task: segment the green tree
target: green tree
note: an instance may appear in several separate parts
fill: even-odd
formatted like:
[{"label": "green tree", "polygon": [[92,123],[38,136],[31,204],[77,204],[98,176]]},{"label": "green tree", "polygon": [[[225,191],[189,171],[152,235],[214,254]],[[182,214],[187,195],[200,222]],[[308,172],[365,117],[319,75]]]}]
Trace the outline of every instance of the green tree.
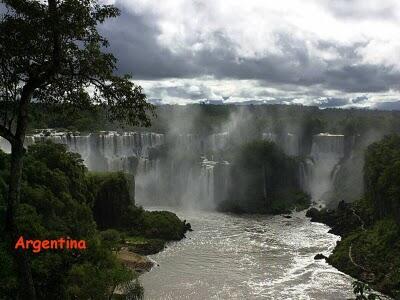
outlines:
[{"label": "green tree", "polygon": [[378,218],[393,216],[400,225],[400,140],[400,136],[398,135],[385,136],[381,141],[372,144],[368,147],[365,155],[364,176],[365,196],[374,206]]},{"label": "green tree", "polygon": [[[48,142],[31,145],[24,159],[24,168],[22,177],[21,200],[16,217],[19,235],[35,239],[56,239],[67,236],[87,241],[88,245],[86,251],[43,251],[33,255],[28,251],[32,268],[32,275],[35,280],[36,294],[39,299],[107,299],[115,287],[134,279],[136,275],[120,263],[112,252],[118,249],[122,236],[115,230],[98,234],[90,206],[93,201],[92,184],[82,161],[78,155],[67,151],[64,145]],[[12,257],[7,249],[2,236],[0,236],[0,298],[12,299],[20,293],[17,284]],[[0,156],[0,165],[5,167],[9,162],[9,154],[4,157]],[[9,175],[6,170],[0,173],[0,179],[7,181]],[[0,198],[0,213],[3,213],[2,204],[4,200]],[[0,196],[6,191],[2,190]]]},{"label": "green tree", "polygon": [[358,281],[354,281],[352,284],[353,288],[353,291],[356,297],[355,300],[378,300],[382,298],[378,296],[378,295],[372,292],[371,293],[371,288],[366,284],[362,282]]},{"label": "green tree", "polygon": [[[103,52],[108,45],[108,41],[97,32],[97,25],[104,22],[107,18],[116,17],[119,13],[118,9],[109,5],[101,5],[95,0],[50,0],[46,1],[32,0],[1,0],[7,9],[0,16],[0,135],[9,141],[12,149],[8,187],[6,223],[6,231],[10,239],[10,245],[13,245],[18,235],[16,220],[16,212],[19,206],[24,152],[24,141],[29,122],[30,107],[32,102],[46,103],[50,105],[65,104],[79,108],[87,108],[95,105],[104,107],[110,120],[119,120],[132,125],[149,125],[148,112],[154,109],[148,104],[140,86],[136,86],[128,75],[120,77],[114,74],[116,67],[116,58],[110,53]],[[26,298],[37,299],[29,261],[25,252],[13,252],[17,263],[21,290]]]},{"label": "green tree", "polygon": [[221,209],[241,212],[260,213],[281,213],[292,209],[298,206],[308,206],[308,198],[305,194],[301,192],[296,175],[296,170],[298,170],[298,162],[293,158],[286,155],[275,143],[267,141],[253,141],[238,148],[231,161],[230,174],[231,181],[227,199],[221,204]]}]

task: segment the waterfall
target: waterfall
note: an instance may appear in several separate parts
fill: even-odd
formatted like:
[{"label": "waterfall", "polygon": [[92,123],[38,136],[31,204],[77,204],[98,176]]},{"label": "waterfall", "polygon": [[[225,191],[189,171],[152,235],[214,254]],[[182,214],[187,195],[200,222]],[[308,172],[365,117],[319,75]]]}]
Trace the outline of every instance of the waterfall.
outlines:
[{"label": "waterfall", "polygon": [[180,134],[176,137],[170,136],[169,139],[175,142],[176,146],[178,146],[181,151],[194,151],[192,150],[199,151],[203,154],[210,151],[216,151],[224,149],[227,143],[229,136],[229,132],[222,132],[220,133],[214,133],[207,136],[203,136],[195,134]]},{"label": "waterfall", "polygon": [[300,141],[298,135],[291,133],[287,133],[278,136],[277,134],[269,132],[266,132],[262,134],[262,139],[276,143],[285,153],[286,154],[291,156],[295,156],[299,155],[300,151]]},{"label": "waterfall", "polygon": [[306,191],[310,193],[313,200],[321,205],[325,205],[324,196],[327,193],[332,189],[335,175],[336,175],[340,168],[340,161],[344,156],[345,152],[344,141],[344,135],[335,135],[327,133],[319,133],[321,134],[314,135],[313,138],[311,153],[311,160],[306,160],[306,164],[301,164],[301,182],[304,186]]},{"label": "waterfall", "polygon": [[210,210],[215,209],[219,201],[224,200],[227,194],[228,187],[229,167],[229,163],[220,159],[214,159],[214,155],[209,153],[215,153],[222,149],[226,146],[229,136],[227,132],[213,134],[208,136],[202,136],[194,134],[188,134],[168,135],[167,138],[169,148],[162,159],[157,160],[157,168],[145,174],[140,171],[137,179],[138,189],[137,202],[144,204],[149,204],[149,199],[153,205],[176,205],[190,209],[203,209]]},{"label": "waterfall", "polygon": [[214,197],[214,169],[216,162],[208,160],[207,158],[203,157],[201,164],[201,169],[199,181],[200,183],[200,189],[201,193],[199,195],[195,195],[195,198],[202,199],[204,204],[204,208],[215,208]]},{"label": "waterfall", "polygon": [[[57,143],[66,145],[68,151],[79,153],[84,161],[89,170],[100,171],[123,171],[131,173],[135,173],[137,163],[134,160],[147,160],[151,148],[159,146],[163,144],[165,138],[163,134],[148,132],[128,132],[118,133],[114,131],[104,131],[82,135],[77,132],[60,132],[50,129],[38,130],[33,134],[26,136],[25,143],[25,148],[35,143],[42,142],[49,140]],[[4,151],[10,153],[9,143],[1,137],[0,142],[0,148]]]},{"label": "waterfall", "polygon": [[299,138],[297,135],[290,133],[288,133],[284,136],[283,141],[283,148],[284,152],[288,155],[295,156],[299,154]]},{"label": "waterfall", "polygon": [[226,147],[229,135],[229,133],[227,132],[224,132],[220,133],[215,133],[209,136],[208,135],[207,141],[208,139],[208,147],[211,151],[215,151],[224,149]]},{"label": "waterfall", "polygon": [[339,159],[344,156],[344,135],[337,135],[326,133],[321,133],[313,136],[313,140],[311,152],[311,156],[316,159],[323,158],[334,158]]},{"label": "waterfall", "polygon": [[[135,175],[135,183],[136,199],[139,203],[161,205],[171,204],[204,209],[215,209],[216,205],[226,197],[229,183],[229,163],[220,159],[214,160],[213,156],[207,157],[205,153],[214,152],[224,149],[227,143],[229,136],[228,132],[215,133],[208,136],[201,136],[193,134],[181,134],[173,136],[150,132],[127,132],[103,131],[86,134],[82,134],[78,132],[62,132],[51,129],[43,129],[26,136],[25,147],[48,140],[66,145],[68,151],[79,153],[88,169],[92,171],[122,171]],[[174,149],[165,157],[152,157],[150,153],[151,149],[157,149],[166,143]],[[0,138],[0,146],[3,151],[10,152],[9,142]],[[184,155],[199,156],[193,161]]]},{"label": "waterfall", "polygon": [[300,162],[299,167],[299,184],[303,191],[308,192],[306,193],[311,193],[310,186],[310,181],[313,176],[313,172],[314,162],[312,159],[308,158],[307,157],[304,161]]},{"label": "waterfall", "polygon": [[[298,171],[299,185],[304,191],[309,193],[314,201],[323,202],[324,195],[332,189],[335,178],[341,167],[340,161],[351,152],[352,146],[351,141],[346,142],[344,135],[338,135],[326,133],[321,133],[313,136],[312,141],[311,153],[309,157],[305,158],[300,162]],[[277,143],[287,155],[296,156],[300,155],[300,148],[301,142],[298,136],[291,133],[287,133],[279,135],[269,132],[262,133],[263,140],[268,140]]]}]

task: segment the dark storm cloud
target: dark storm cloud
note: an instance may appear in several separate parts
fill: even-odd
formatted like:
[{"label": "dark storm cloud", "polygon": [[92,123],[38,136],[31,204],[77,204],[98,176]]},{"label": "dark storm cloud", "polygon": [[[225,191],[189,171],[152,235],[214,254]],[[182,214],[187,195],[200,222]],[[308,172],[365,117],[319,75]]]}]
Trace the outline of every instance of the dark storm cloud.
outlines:
[{"label": "dark storm cloud", "polygon": [[380,92],[385,91],[391,88],[395,88],[398,89],[398,85],[400,81],[400,72],[395,72],[390,68],[384,66],[364,64],[365,65],[345,65],[337,69],[333,68],[326,71],[325,74],[326,85],[331,88],[347,92]]},{"label": "dark storm cloud", "polygon": [[197,54],[195,58],[196,64],[200,66],[204,66],[208,74],[212,74],[218,78],[251,79],[261,80],[267,82],[281,84],[311,85],[315,84],[322,83],[321,72],[325,67],[325,63],[317,58],[313,58],[308,51],[304,41],[296,40],[285,34],[281,33],[278,38],[278,44],[280,51],[284,54],[270,54],[264,57],[256,58],[242,58],[238,56],[234,49],[233,43],[227,37],[219,36],[221,47],[211,50],[205,50]]},{"label": "dark storm cloud", "polygon": [[156,39],[159,31],[154,22],[155,20],[149,15],[141,15],[133,13],[121,3],[117,2],[116,5],[121,11],[121,15],[117,18],[109,21],[104,25],[100,27],[101,32],[110,42],[110,50],[118,58],[118,71],[121,73],[127,73],[131,74],[136,78],[144,79],[149,78],[189,77],[194,76],[198,73],[196,66],[191,65],[190,61],[182,60],[182,57],[174,56],[170,50],[160,47]]},{"label": "dark storm cloud", "polygon": [[[278,54],[268,53],[264,56],[250,57],[238,56],[236,44],[222,32],[215,32],[209,38],[213,41],[214,47],[205,47],[201,50],[193,51],[188,47],[176,53],[160,45],[157,38],[160,32],[157,22],[157,17],[148,13],[138,14],[127,8],[120,0],[115,3],[121,9],[122,15],[118,18],[109,22],[101,28],[104,35],[110,40],[111,50],[119,60],[119,73],[131,73],[137,79],[193,78],[208,74],[218,79],[251,79],[260,81],[264,85],[279,88],[283,86],[317,88],[323,90],[329,89],[341,91],[345,93],[371,93],[388,91],[390,89],[397,89],[400,81],[400,73],[382,65],[363,64],[356,50],[366,44],[356,43],[344,46],[323,40],[314,41],[315,49],[335,53],[336,57],[332,59],[326,59],[310,52],[307,40],[296,38],[289,32],[279,32],[275,34]],[[177,89],[168,93],[192,97],[197,100],[203,96]],[[343,3],[330,7],[335,13],[339,13],[344,5]],[[382,10],[383,15],[387,12]]]},{"label": "dark storm cloud", "polygon": [[400,101],[396,101],[392,102],[383,102],[377,103],[372,107],[379,110],[400,110]]}]

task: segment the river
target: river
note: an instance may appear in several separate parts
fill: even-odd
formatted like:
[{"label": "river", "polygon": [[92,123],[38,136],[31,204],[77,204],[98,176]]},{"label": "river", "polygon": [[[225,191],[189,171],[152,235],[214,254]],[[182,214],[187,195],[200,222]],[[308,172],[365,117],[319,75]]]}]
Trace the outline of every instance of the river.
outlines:
[{"label": "river", "polygon": [[280,216],[249,215],[241,216],[214,212],[184,211],[177,210],[177,215],[191,223],[194,231],[187,234],[187,238],[178,242],[170,243],[165,250],[155,255],[149,256],[159,265],[139,278],[145,290],[145,299],[203,299],[319,299],[347,299],[353,296],[351,286],[352,278],[340,272],[322,260],[314,261],[314,256],[319,253],[329,255],[339,237],[328,233],[329,228],[323,224],[311,223],[305,216],[305,212],[295,212],[290,220]]}]

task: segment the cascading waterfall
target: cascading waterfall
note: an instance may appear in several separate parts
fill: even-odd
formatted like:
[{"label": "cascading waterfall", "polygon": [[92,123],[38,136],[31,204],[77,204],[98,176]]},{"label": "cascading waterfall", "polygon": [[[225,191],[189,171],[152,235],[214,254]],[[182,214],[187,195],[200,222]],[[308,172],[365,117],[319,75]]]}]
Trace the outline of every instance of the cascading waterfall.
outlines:
[{"label": "cascading waterfall", "polygon": [[[149,171],[153,169],[156,163],[148,159],[150,149],[164,144],[165,140],[165,136],[161,134],[149,132],[127,132],[119,133],[112,131],[104,131],[83,135],[77,132],[60,132],[50,129],[38,130],[33,134],[26,136],[25,143],[25,148],[35,143],[42,142],[49,140],[57,143],[66,145],[67,149],[72,152],[79,153],[88,169],[92,171],[122,171],[131,175],[136,175],[136,180],[142,176],[146,176]],[[5,139],[0,139],[0,146],[3,151],[10,152],[9,144]]]},{"label": "cascading waterfall", "polygon": [[311,159],[307,159],[305,163],[301,164],[301,180],[305,190],[309,192],[313,200],[321,205],[325,205],[324,200],[324,194],[330,191],[333,185],[335,175],[340,170],[340,161],[344,156],[344,135],[337,135],[326,133],[322,133],[313,136],[313,140],[311,152]]},{"label": "cascading waterfall", "polygon": [[281,147],[281,148],[285,153],[286,154],[291,156],[295,156],[299,155],[300,151],[300,141],[298,135],[291,133],[286,133],[282,135],[278,136],[277,134],[270,132],[266,132],[262,134],[262,139],[265,140],[271,141],[275,143]]},{"label": "cascading waterfall", "polygon": [[[37,130],[35,134],[27,135],[25,141],[25,148],[35,143],[51,140],[55,143],[65,144],[68,150],[80,154],[89,170],[104,171],[116,171],[121,170],[134,173],[134,163],[133,158],[147,158],[149,149],[162,145],[165,141],[165,136],[161,134],[149,132],[129,132],[119,133],[112,131],[105,131],[83,135],[79,133],[67,132],[59,132],[49,129],[44,130]],[[0,146],[2,150],[9,153],[10,149],[9,142],[2,138],[0,140]]]},{"label": "cascading waterfall", "polygon": [[299,138],[297,135],[290,133],[289,133],[285,135],[283,139],[283,149],[286,154],[293,156],[299,155]]},{"label": "cascading waterfall", "polygon": [[205,200],[206,208],[215,208],[214,205],[214,186],[215,188],[214,181],[214,168],[216,164],[216,162],[208,160],[208,159],[204,157],[202,162],[201,163],[200,181],[201,191],[200,195],[196,196],[201,198]]},{"label": "cascading waterfall", "polygon": [[[190,206],[209,210],[216,208],[216,199],[226,196],[229,163],[222,161],[213,161],[204,156],[193,162],[186,162],[182,157],[182,153],[190,153],[194,150],[202,152],[217,151],[223,149],[227,143],[228,133],[224,132],[202,137],[191,134],[183,134],[176,136],[166,136],[162,134],[150,132],[126,132],[120,133],[113,131],[104,131],[83,135],[77,132],[61,132],[49,129],[36,130],[34,134],[26,136],[25,145],[27,147],[33,144],[50,140],[56,143],[65,144],[69,151],[79,153],[88,169],[94,171],[122,171],[135,175],[135,198],[144,205],[148,201],[153,201],[154,204],[166,204],[168,198],[174,198],[174,204]],[[169,143],[173,142],[174,156],[165,158],[150,157],[150,150],[165,144],[167,139]],[[11,150],[8,142],[0,137],[0,148],[8,154]]]},{"label": "cascading waterfall", "polygon": [[[229,163],[220,158],[207,157],[205,153],[217,153],[227,145],[229,137],[229,132],[216,133],[208,136],[192,134],[166,135],[152,132],[126,132],[104,131],[83,135],[76,132],[59,132],[54,129],[36,130],[34,135],[28,135],[25,142],[26,146],[48,140],[66,145],[68,150],[80,154],[89,170],[98,171],[122,171],[135,175],[136,191],[136,199],[142,204],[147,204],[150,200],[154,205],[165,204],[171,204],[196,208],[212,209],[226,198],[229,182]],[[303,190],[311,194],[313,200],[323,204],[323,195],[331,189],[336,175],[340,169],[340,162],[345,154],[345,145],[344,136],[324,133],[313,136],[310,158],[305,159],[299,166],[299,183]],[[286,154],[294,156],[299,154],[300,143],[296,135],[289,133],[279,136],[270,132],[262,134],[263,139],[275,142],[284,150]],[[173,150],[165,157],[151,157],[150,153],[151,149],[155,149],[167,143]],[[10,147],[7,141],[0,137],[0,148],[6,152],[10,152]],[[194,156],[199,155],[197,159],[187,160],[182,158],[188,154]]]},{"label": "cascading waterfall", "polygon": [[310,188],[310,180],[313,176],[313,169],[314,163],[312,159],[307,157],[304,161],[300,162],[299,167],[299,183],[302,190],[308,193],[311,193]]},{"label": "cascading waterfall", "polygon": [[[324,204],[322,199],[325,193],[331,190],[336,175],[340,169],[340,161],[345,155],[345,140],[343,135],[338,135],[326,133],[321,133],[313,136],[312,145],[310,156],[304,159],[299,165],[298,177],[300,186],[304,191],[309,193],[314,201]],[[286,133],[279,136],[270,132],[266,132],[261,135],[264,140],[268,140],[274,142],[279,145],[286,154],[292,156],[296,156],[300,154],[300,148],[301,142],[296,134]],[[347,149],[347,153],[352,150]]]},{"label": "cascading waterfall", "polygon": [[203,136],[195,134],[180,134],[175,137],[171,135],[170,139],[174,141],[175,146],[179,148],[180,151],[185,151],[200,150],[201,153],[204,153],[208,151],[216,151],[224,149],[226,145],[228,140],[229,134],[228,132],[224,132],[220,133],[215,133],[207,136]]},{"label": "cascading waterfall", "polygon": [[[229,163],[222,160],[214,160],[212,156],[208,157],[203,153],[208,152],[214,152],[222,149],[225,147],[228,136],[226,132],[203,137],[191,134],[182,134],[170,137],[169,140],[174,142],[166,157],[157,160],[158,164],[156,172],[151,171],[144,175],[138,176],[137,181],[138,186],[137,193],[138,203],[145,204],[160,205],[165,205],[170,204],[191,209],[197,209],[214,210],[218,204],[218,201],[222,201],[227,194],[228,174]],[[199,155],[198,159],[195,155]]]}]

